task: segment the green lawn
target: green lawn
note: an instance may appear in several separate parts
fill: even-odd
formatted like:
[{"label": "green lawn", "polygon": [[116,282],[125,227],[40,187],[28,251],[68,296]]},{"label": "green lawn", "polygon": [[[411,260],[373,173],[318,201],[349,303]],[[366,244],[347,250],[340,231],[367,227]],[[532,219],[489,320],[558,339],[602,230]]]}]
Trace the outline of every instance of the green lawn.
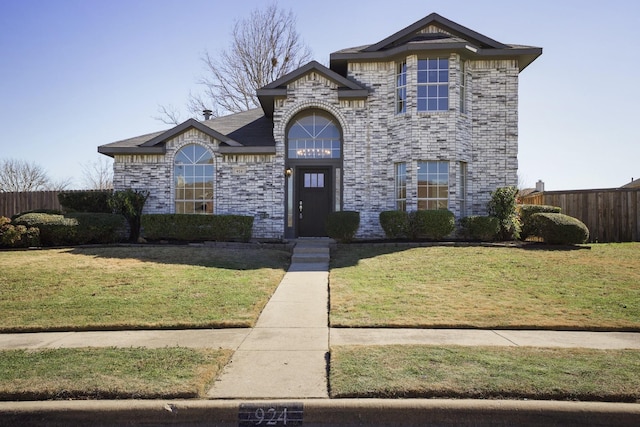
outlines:
[{"label": "green lawn", "polygon": [[455,327],[614,330],[640,330],[640,243],[620,244],[593,244],[590,249],[564,250],[469,246],[464,247],[442,246],[404,248],[375,245],[344,245],[337,250],[331,262],[331,326],[360,327]]},{"label": "green lawn", "polygon": [[191,349],[181,348],[146,349],[136,348],[117,349],[112,348],[86,348],[82,349],[10,350],[0,352],[0,400],[86,399],[161,398],[203,398],[209,387],[231,356],[231,350]]},{"label": "green lawn", "polygon": [[282,251],[253,249],[238,250],[187,246],[138,246],[131,247],[82,248],[0,252],[0,331],[74,330],[144,328],[172,328],[252,326],[266,303],[286,272],[291,254]]},{"label": "green lawn", "polygon": [[552,349],[518,347],[466,347],[396,346],[344,347],[331,348],[330,389],[332,398],[365,397],[396,398],[515,398],[638,402],[640,398],[640,351],[626,350]]}]

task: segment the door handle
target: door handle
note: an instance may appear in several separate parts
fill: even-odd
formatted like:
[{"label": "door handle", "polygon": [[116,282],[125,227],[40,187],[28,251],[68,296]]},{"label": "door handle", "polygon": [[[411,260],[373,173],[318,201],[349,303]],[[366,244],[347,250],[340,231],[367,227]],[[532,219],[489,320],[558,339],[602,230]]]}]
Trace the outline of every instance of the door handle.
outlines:
[{"label": "door handle", "polygon": [[299,212],[302,213],[303,211],[303,202],[301,199],[299,202]]}]

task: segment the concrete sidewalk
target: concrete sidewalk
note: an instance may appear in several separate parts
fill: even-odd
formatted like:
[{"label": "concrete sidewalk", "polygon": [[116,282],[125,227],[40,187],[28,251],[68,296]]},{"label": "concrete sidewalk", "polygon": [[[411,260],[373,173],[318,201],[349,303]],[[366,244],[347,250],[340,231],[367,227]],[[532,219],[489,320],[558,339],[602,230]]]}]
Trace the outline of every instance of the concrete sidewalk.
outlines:
[{"label": "concrete sidewalk", "polygon": [[[487,330],[465,329],[404,329],[328,328],[328,347],[342,345],[450,345],[473,346],[518,346],[567,348],[576,347],[599,349],[640,349],[640,333],[622,332],[547,331],[541,330]],[[220,348],[237,350],[253,330],[246,329],[159,330],[81,332],[64,332],[0,334],[0,349],[76,348],[83,347],[138,347],[159,348],[175,346],[194,348]],[[255,334],[266,338],[265,331]],[[287,332],[295,332],[293,327]]]}]

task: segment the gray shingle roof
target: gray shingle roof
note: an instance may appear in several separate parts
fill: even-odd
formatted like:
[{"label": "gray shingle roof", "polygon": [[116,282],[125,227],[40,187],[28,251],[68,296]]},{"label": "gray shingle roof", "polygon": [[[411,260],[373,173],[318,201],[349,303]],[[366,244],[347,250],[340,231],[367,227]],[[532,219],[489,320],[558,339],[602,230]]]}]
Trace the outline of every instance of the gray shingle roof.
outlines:
[{"label": "gray shingle roof", "polygon": [[223,141],[221,145],[221,151],[233,151],[237,152],[250,151],[256,151],[265,152],[275,148],[275,141],[273,137],[273,125],[271,120],[264,115],[262,109],[257,108],[246,111],[199,122],[191,119],[171,129],[152,133],[118,141],[98,147],[98,152],[109,155],[124,154],[164,153],[164,142],[163,134],[167,140],[186,129],[195,126],[211,128],[211,135],[217,139]]}]

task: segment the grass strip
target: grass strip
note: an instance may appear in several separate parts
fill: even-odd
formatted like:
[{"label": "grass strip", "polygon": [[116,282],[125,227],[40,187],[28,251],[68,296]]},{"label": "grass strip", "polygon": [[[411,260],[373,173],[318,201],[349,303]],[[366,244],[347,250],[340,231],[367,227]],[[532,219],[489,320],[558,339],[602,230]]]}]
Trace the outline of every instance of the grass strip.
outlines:
[{"label": "grass strip", "polygon": [[495,347],[373,346],[341,346],[332,348],[330,370],[330,395],[334,398],[456,398],[537,399],[635,402],[640,398],[640,351],[631,350],[556,349],[517,347],[499,348]]},{"label": "grass strip", "polygon": [[132,348],[101,348],[22,350],[7,350],[0,352],[0,400],[96,399],[198,398],[205,396],[209,386],[232,355],[231,350],[192,349],[175,347],[158,349]]},{"label": "grass strip", "polygon": [[242,250],[180,246],[137,246],[129,247],[82,248],[0,252],[0,330],[6,332],[53,330],[89,330],[112,329],[243,327],[252,326],[266,303],[286,272],[290,257],[288,252],[273,250],[247,249]]},{"label": "grass strip", "polygon": [[523,248],[470,246],[466,247],[437,246],[429,247],[394,247],[379,245],[343,245],[333,256],[330,275],[331,291],[331,326],[358,327],[449,327],[608,330],[640,331],[640,242],[620,244],[594,244],[590,250],[536,250]]}]

